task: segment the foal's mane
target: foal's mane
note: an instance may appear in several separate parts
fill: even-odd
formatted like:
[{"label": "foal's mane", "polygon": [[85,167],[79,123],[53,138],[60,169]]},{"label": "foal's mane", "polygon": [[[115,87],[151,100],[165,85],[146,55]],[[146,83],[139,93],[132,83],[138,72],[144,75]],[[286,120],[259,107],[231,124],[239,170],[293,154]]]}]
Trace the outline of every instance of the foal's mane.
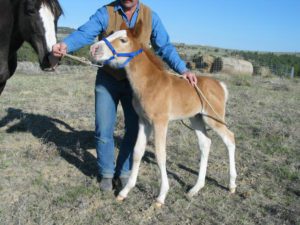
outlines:
[{"label": "foal's mane", "polygon": [[63,11],[58,1],[59,0],[41,0],[41,3],[46,5],[50,8],[51,12],[56,16],[54,17],[58,17],[63,14]]},{"label": "foal's mane", "polygon": [[133,38],[133,41],[136,43],[140,43],[137,45],[140,45],[148,58],[156,67],[158,69],[161,71],[164,71],[165,69],[163,61],[156,55],[155,54],[150,48],[145,46],[144,44],[140,42],[139,38],[138,38],[141,33],[142,26],[142,22],[140,20],[135,27],[134,29],[128,29],[126,24],[123,22],[121,25],[121,29],[127,30],[127,34],[128,36]]},{"label": "foal's mane", "polygon": [[164,71],[165,69],[163,61],[150,49],[144,46],[143,45],[143,50],[147,56],[148,58],[159,70]]}]

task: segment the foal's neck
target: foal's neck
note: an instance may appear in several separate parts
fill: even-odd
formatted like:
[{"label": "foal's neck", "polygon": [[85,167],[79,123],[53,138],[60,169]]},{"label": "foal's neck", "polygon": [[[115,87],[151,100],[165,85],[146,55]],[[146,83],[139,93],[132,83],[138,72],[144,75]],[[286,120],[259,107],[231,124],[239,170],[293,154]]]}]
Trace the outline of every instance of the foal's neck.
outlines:
[{"label": "foal's neck", "polygon": [[[127,75],[132,87],[135,92],[142,92],[147,89],[150,88],[154,89],[153,88],[155,87],[155,83],[159,82],[167,77],[166,72],[166,71],[161,69],[160,67],[156,65],[154,61],[150,59],[148,55],[145,51],[148,51],[146,50],[132,60],[126,70],[127,71]],[[139,94],[141,93],[136,93]]]}]

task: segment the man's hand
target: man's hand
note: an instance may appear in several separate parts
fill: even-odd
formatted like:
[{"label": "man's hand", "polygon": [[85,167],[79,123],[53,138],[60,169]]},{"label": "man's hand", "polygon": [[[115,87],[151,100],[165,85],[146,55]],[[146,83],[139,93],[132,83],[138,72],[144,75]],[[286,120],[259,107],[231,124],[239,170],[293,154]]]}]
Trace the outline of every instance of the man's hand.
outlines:
[{"label": "man's hand", "polygon": [[65,43],[61,42],[62,43],[58,43],[52,46],[52,51],[48,57],[51,67],[51,68],[55,69],[57,66],[59,61],[67,52],[67,45]]},{"label": "man's hand", "polygon": [[99,47],[100,46],[96,43],[90,46],[90,55],[94,57],[95,56],[97,51]]},{"label": "man's hand", "polygon": [[53,56],[60,58],[64,56],[67,52],[67,45],[65,43],[61,42],[59,43],[58,43],[52,46],[52,52]]},{"label": "man's hand", "polygon": [[185,80],[186,79],[187,79],[189,83],[193,86],[195,86],[197,83],[197,78],[195,74],[189,71],[186,72],[182,74]]},{"label": "man's hand", "polygon": [[100,54],[99,49],[100,49],[100,45],[97,43],[93,44],[90,48],[90,54],[95,62],[98,62],[103,53]]}]

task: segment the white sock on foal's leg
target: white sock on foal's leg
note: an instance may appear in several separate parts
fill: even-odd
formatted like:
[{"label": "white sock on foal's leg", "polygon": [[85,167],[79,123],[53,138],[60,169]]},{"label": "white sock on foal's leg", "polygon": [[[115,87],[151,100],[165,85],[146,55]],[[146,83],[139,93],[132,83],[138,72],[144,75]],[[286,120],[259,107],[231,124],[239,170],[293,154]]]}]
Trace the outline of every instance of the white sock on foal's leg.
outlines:
[{"label": "white sock on foal's leg", "polygon": [[201,154],[200,155],[201,157],[199,167],[199,172],[197,181],[193,188],[188,192],[188,196],[192,197],[193,196],[198,193],[200,189],[204,187],[205,183],[206,172],[207,168],[208,158],[210,149],[211,141],[202,131],[198,130],[195,131],[198,138],[198,141]]},{"label": "white sock on foal's leg", "polygon": [[233,133],[226,127],[224,126],[215,131],[219,134],[227,148],[228,152],[229,160],[229,189],[231,193],[235,193],[237,185],[236,184],[236,180],[237,174],[235,164],[235,140],[234,133]]},{"label": "white sock on foal's leg", "polygon": [[134,148],[133,163],[132,170],[128,181],[125,187],[122,189],[117,198],[117,200],[122,200],[127,197],[128,194],[131,189],[135,186],[137,179],[140,163],[145,151],[147,140],[150,134],[150,126],[145,124],[141,122],[139,122],[139,130],[137,140]]},{"label": "white sock on foal's leg", "polygon": [[[223,140],[226,146],[228,151],[229,161],[229,189],[231,193],[235,193],[237,185],[236,184],[236,180],[237,174],[235,164],[235,146],[234,139],[232,140],[226,137],[224,137]],[[233,133],[232,136],[234,137]]]},{"label": "white sock on foal's leg", "polygon": [[166,164],[166,143],[167,127],[167,123],[164,123],[160,124],[156,124],[154,125],[155,145],[156,156],[158,165],[160,169],[161,177],[161,184],[159,196],[157,198],[156,207],[161,207],[164,203],[167,193],[169,189],[169,184],[167,175]]}]

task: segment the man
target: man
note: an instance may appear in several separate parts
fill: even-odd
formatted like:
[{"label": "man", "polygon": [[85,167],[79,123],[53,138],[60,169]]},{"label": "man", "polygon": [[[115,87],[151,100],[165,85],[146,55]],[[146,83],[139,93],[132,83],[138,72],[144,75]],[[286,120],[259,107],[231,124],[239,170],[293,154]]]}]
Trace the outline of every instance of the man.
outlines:
[{"label": "man", "polygon": [[[132,164],[133,149],[136,141],[138,129],[138,117],[133,108],[132,103],[132,91],[124,69],[114,70],[108,67],[98,70],[97,75],[95,89],[95,131],[97,158],[97,162],[99,170],[99,174],[102,178],[100,184],[100,189],[104,191],[112,190],[112,177],[120,177],[122,187],[126,184],[129,176]],[[195,75],[187,70],[185,63],[181,60],[173,45],[170,42],[169,37],[157,14],[149,8],[137,0],[117,0],[97,10],[95,14],[90,17],[89,21],[75,31],[61,42],[53,45],[53,55],[56,57],[62,57],[65,53],[74,51],[86,45],[92,44],[97,36],[100,35],[100,39],[109,35],[115,31],[120,30],[121,24],[125,22],[129,28],[134,28],[135,24],[140,20],[143,24],[143,29],[141,37],[142,42],[149,45],[150,42],[156,52],[172,69],[181,74],[194,86],[197,80]],[[120,101],[124,112],[125,122],[125,134],[120,149],[116,164],[114,162],[114,144],[113,135],[116,118],[116,114],[117,106]]]}]

